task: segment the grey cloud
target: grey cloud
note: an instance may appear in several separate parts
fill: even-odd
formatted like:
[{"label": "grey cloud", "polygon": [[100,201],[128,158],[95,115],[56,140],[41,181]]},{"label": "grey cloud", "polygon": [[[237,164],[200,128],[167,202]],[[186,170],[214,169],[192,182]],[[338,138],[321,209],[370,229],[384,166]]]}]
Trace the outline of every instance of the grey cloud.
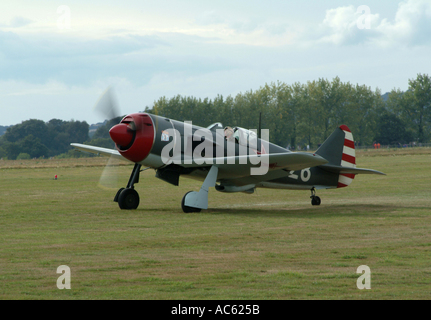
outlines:
[{"label": "grey cloud", "polygon": [[29,19],[23,17],[17,16],[12,19],[10,23],[10,27],[15,28],[17,28],[25,26],[29,24],[33,23],[33,21]]},{"label": "grey cloud", "polygon": [[0,31],[0,52],[9,58],[14,59],[20,58],[55,57],[88,56],[110,54],[125,54],[169,44],[160,39],[156,36],[143,36],[129,35],[124,37],[114,36],[105,39],[87,40],[60,35],[19,36],[12,32],[4,32]]},{"label": "grey cloud", "polygon": [[139,85],[147,83],[157,73],[196,74],[202,74],[218,70],[232,69],[232,64],[227,59],[217,55],[217,44],[209,43],[207,39],[181,34],[170,33],[147,36],[140,36],[132,35],[111,37],[107,39],[95,40],[85,40],[58,36],[52,37],[47,36],[32,38],[23,37],[11,32],[0,32],[0,65],[2,69],[0,80],[21,80],[33,83],[41,83],[54,79],[67,84],[78,85],[87,85],[104,78],[115,77],[125,78]]},{"label": "grey cloud", "polygon": [[284,22],[271,21],[267,21],[260,17],[256,16],[241,17],[239,16],[232,17],[228,15],[216,12],[217,11],[208,11],[203,13],[195,18],[194,23],[201,26],[219,26],[223,25],[228,28],[238,33],[249,33],[253,32],[257,30],[262,30],[275,35],[284,34],[287,30],[288,24]]}]

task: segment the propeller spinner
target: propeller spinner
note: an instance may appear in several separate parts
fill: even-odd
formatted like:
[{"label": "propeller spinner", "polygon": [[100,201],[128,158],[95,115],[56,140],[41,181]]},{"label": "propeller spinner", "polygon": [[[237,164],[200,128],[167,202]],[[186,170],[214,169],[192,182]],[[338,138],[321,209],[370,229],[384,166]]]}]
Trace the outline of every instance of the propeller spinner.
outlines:
[{"label": "propeller spinner", "polygon": [[126,148],[133,142],[135,135],[136,131],[129,125],[124,123],[120,123],[112,127],[109,132],[111,138],[116,144],[120,149]]},{"label": "propeller spinner", "polygon": [[112,127],[109,132],[112,140],[116,143],[117,150],[127,159],[134,162],[140,162],[148,156],[154,144],[155,132],[154,124],[149,114],[143,113],[135,113],[127,116],[118,124]]}]

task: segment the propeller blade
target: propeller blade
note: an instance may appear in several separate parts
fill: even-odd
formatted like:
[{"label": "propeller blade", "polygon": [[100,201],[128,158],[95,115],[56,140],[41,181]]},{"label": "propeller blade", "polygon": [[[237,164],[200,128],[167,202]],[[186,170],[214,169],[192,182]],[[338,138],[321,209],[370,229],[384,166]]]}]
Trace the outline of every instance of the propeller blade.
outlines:
[{"label": "propeller blade", "polygon": [[[122,118],[112,87],[108,87],[102,95],[101,95],[94,108],[98,113],[108,120],[108,124],[113,123],[117,125],[120,120],[114,118]],[[117,190],[123,185],[119,178],[121,173],[120,171],[121,161],[113,157],[110,157],[107,162],[103,170],[99,180],[98,186],[103,189],[112,190]],[[127,144],[131,141],[125,140],[129,138],[121,130],[117,135],[119,135],[123,144]],[[127,129],[133,131],[137,129],[134,123],[130,123]]]},{"label": "propeller blade", "polygon": [[113,158],[115,157],[110,157],[107,162],[107,163],[104,168],[100,178],[99,181],[99,186],[105,189],[118,189],[119,187],[119,162],[120,160]]},{"label": "propeller blade", "polygon": [[[93,109],[102,116],[106,120],[111,120],[117,117],[121,116],[119,109],[118,104],[111,86],[109,86],[103,93],[98,100]],[[118,167],[119,161],[112,157],[110,157],[107,162],[103,170],[98,183],[99,187],[110,190],[117,189],[119,185],[119,165]]]},{"label": "propeller blade", "polygon": [[121,115],[119,111],[118,104],[115,98],[113,91],[111,87],[108,87],[98,100],[94,108],[94,110],[95,110],[104,117],[109,120],[118,117],[122,116]]}]

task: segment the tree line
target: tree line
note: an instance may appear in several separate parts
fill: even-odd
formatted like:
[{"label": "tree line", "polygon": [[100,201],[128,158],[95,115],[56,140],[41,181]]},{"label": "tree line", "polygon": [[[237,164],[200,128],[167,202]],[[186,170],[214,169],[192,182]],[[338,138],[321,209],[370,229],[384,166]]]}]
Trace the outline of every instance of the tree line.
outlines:
[{"label": "tree line", "polygon": [[123,117],[118,117],[105,122],[90,137],[89,132],[89,124],[84,121],[65,121],[57,119],[53,119],[45,123],[44,121],[35,119],[26,120],[19,124],[7,127],[6,131],[0,138],[0,158],[12,160],[19,159],[46,158],[55,156],[63,158],[75,157],[92,156],[88,154],[77,152],[69,145],[72,143],[81,143],[113,149],[116,146],[109,136],[109,129],[114,125],[120,122]]},{"label": "tree line", "polygon": [[249,129],[258,129],[259,113],[262,113],[262,128],[269,129],[271,142],[293,149],[307,145],[311,148],[315,148],[327,138],[338,125],[346,124],[353,132],[356,143],[360,145],[371,145],[375,140],[384,145],[415,142],[422,143],[429,142],[431,135],[431,78],[427,75],[418,74],[416,79],[409,79],[409,89],[404,93],[399,89],[392,90],[385,101],[378,87],[375,91],[364,85],[354,85],[349,82],[342,82],[338,76],[331,81],[322,78],[305,84],[295,83],[290,85],[282,82],[267,84],[257,90],[226,97],[219,95],[212,100],[178,95],[169,99],[163,96],[155,102],[153,108],[146,111],[173,119],[190,121],[201,126],[207,126],[214,122],[219,121],[226,125],[243,127]]},{"label": "tree line", "polygon": [[[383,97],[378,88],[374,90],[367,86],[342,82],[338,76],[331,80],[322,78],[302,84],[298,82],[290,85],[282,82],[266,84],[257,90],[252,90],[232,96],[217,95],[214,99],[178,95],[171,98],[162,97],[155,101],[152,108],[148,108],[144,111],[182,121],[191,121],[195,124],[205,127],[215,122],[221,122],[226,126],[238,126],[250,129],[258,129],[259,114],[262,114],[262,129],[269,129],[270,141],[279,145],[293,149],[306,146],[315,149],[329,136],[336,127],[345,124],[350,128],[358,145],[371,145],[375,140],[382,145],[429,142],[431,138],[431,78],[425,74],[418,74],[416,78],[408,80],[408,90],[404,92],[399,89],[394,89]],[[9,159],[49,157],[59,155],[68,157],[80,155],[71,150],[70,142],[84,143],[109,148],[115,147],[107,131],[121,120],[120,116],[110,120],[104,125],[98,128],[93,136],[89,138],[89,125],[85,122],[53,119],[48,122],[32,119],[7,128],[6,133],[0,137],[0,157]]]},{"label": "tree line", "polygon": [[65,121],[57,119],[53,119],[46,123],[43,120],[31,119],[7,128],[6,133],[0,137],[0,158],[7,159],[25,159],[47,157],[55,156],[70,151],[70,143],[75,142],[83,142],[88,140],[89,126],[86,122],[74,121]]}]

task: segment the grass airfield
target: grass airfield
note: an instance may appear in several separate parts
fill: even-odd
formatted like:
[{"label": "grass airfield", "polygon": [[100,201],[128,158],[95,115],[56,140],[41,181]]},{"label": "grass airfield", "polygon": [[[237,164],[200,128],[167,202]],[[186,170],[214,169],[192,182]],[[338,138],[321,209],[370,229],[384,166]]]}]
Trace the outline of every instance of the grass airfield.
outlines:
[{"label": "grass airfield", "polygon": [[[209,209],[199,213],[183,214],[180,203],[186,191],[199,191],[201,182],[181,178],[179,187],[172,186],[156,178],[153,169],[143,172],[139,183],[135,186],[141,197],[139,209],[132,211],[121,211],[112,200],[117,190],[99,186],[99,179],[108,160],[104,158],[0,161],[0,299],[427,299],[431,299],[431,148],[357,151],[357,166],[384,171],[388,176],[361,175],[356,177],[351,186],[343,189],[317,191],[323,202],[319,207],[311,207],[308,191],[258,189],[254,195],[217,193],[212,187],[209,193]],[[71,289],[58,290],[56,283],[59,276],[56,271],[60,265],[68,265],[71,271]],[[355,272],[360,265],[367,265],[371,271],[371,289],[358,290],[356,283],[360,275]],[[119,181],[110,181],[107,185],[126,186],[132,168],[129,164],[111,168],[118,171]]]}]

